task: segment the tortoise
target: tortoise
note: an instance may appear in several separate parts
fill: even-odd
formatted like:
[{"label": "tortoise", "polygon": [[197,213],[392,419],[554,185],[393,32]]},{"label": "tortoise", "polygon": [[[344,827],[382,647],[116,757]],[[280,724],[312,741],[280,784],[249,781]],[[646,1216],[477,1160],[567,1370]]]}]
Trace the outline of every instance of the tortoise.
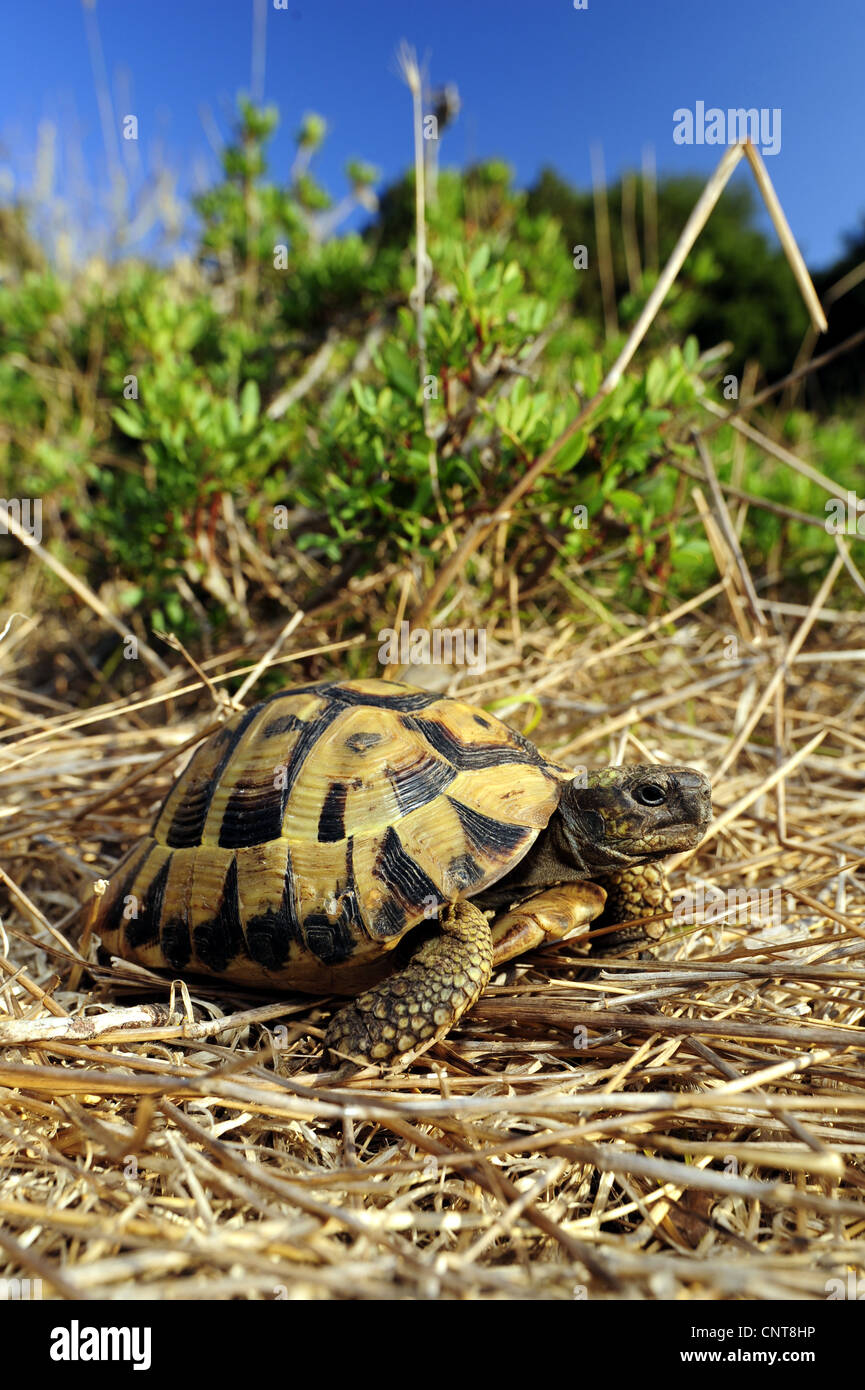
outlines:
[{"label": "tortoise", "polygon": [[[273,988],[355,995],[354,1002],[336,1013],[325,1035],[327,1050],[354,1063],[402,1064],[417,1048],[441,1039],[480,996],[495,967],[546,941],[561,939],[606,912],[611,922],[659,912],[669,901],[664,876],[654,860],[697,844],[712,815],[709,785],[702,773],[686,767],[643,765],[602,769],[580,777],[544,757],[531,742],[479,707],[407,685],[376,678],[291,687],[236,715],[198,747],[157,814],[152,830],[120,862],[95,910],[93,925],[106,952],[153,967]],[[409,959],[395,949],[408,932],[422,943]]]}]

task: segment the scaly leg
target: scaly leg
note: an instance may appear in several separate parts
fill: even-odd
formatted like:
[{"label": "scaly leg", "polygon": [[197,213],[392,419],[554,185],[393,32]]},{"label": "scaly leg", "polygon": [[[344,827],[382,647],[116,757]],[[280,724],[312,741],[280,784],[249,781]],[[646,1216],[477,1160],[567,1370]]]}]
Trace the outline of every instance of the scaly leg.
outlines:
[{"label": "scaly leg", "polygon": [[[672,894],[664,866],[657,862],[646,862],[597,879],[606,890],[607,900],[602,914],[595,923],[595,928],[610,926],[636,918],[673,911]],[[652,942],[661,938],[669,926],[669,921],[656,921],[645,924],[632,926],[597,939],[593,944],[595,951],[606,951],[636,942]]]},{"label": "scaly leg", "polygon": [[490,927],[484,913],[468,900],[446,905],[440,917],[441,934],[423,943],[403,969],[341,1010],[333,1017],[325,1035],[325,1047],[360,1064],[389,1064],[423,1044],[440,1040],[476,1001],[490,980],[493,954]]},{"label": "scaly leg", "polygon": [[605,890],[594,882],[583,880],[559,884],[542,890],[495,919],[492,930],[494,968],[507,961],[548,941],[558,940],[593,921],[605,909]]}]

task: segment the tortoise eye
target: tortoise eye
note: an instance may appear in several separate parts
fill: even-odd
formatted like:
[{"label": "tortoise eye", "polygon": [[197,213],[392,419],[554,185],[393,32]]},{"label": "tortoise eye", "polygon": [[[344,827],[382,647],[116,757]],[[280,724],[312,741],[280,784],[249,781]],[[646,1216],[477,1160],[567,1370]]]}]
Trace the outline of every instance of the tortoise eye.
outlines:
[{"label": "tortoise eye", "polygon": [[634,789],[633,796],[638,803],[645,806],[658,806],[664,803],[666,799],[666,793],[663,787],[656,783],[648,782],[639,785]]}]

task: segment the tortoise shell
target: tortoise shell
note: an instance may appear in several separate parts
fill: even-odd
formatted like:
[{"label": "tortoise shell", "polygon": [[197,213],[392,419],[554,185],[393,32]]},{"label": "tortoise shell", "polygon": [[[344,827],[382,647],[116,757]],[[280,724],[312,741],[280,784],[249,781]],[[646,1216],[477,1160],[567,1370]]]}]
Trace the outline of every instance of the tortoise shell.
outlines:
[{"label": "tortoise shell", "polygon": [[158,812],[152,831],[121,860],[99,904],[94,925],[107,951],[154,967],[303,989],[353,990],[376,961],[423,918],[436,919],[440,904],[479,893],[505,875],[527,853],[557,806],[567,771],[547,761],[530,742],[481,709],[406,685],[371,679],[290,688],[236,715],[198,748]]}]

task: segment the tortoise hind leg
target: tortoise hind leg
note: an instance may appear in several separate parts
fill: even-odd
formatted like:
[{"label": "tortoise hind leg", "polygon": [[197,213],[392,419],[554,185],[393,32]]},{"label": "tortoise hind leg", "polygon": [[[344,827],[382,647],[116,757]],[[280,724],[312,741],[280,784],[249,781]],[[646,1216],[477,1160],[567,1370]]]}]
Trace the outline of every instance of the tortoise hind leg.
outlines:
[{"label": "tortoise hind leg", "polygon": [[[672,894],[664,865],[657,862],[644,862],[605,876],[598,876],[598,882],[606,889],[607,899],[603,912],[594,925],[596,929],[612,926],[636,918],[653,916],[660,913],[671,913],[673,908]],[[628,927],[598,938],[592,943],[595,951],[606,951],[637,942],[651,943],[660,939],[669,927],[669,921],[658,920]]]},{"label": "tortoise hind leg", "polygon": [[474,1004],[489,981],[492,969],[492,942],[489,924],[484,914],[469,901],[446,905],[440,917],[441,933],[422,944],[404,968],[335,1014],[325,1034],[326,1048],[361,1064],[390,1064],[401,1055],[442,1038]]}]

